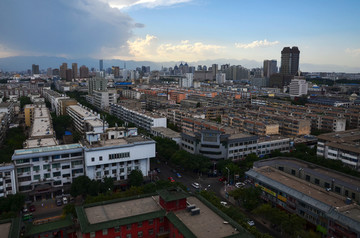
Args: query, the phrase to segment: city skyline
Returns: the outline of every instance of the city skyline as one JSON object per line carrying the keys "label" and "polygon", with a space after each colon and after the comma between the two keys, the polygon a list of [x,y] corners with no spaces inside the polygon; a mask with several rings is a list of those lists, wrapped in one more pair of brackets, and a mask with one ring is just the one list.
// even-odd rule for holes
{"label": "city skyline", "polygon": [[360,6],[360,2],[347,0],[346,4],[337,1],[317,2],[304,1],[300,2],[272,1],[229,1],[225,4],[215,1],[193,0],[147,0],[139,1],[99,0],[93,1],[85,0],[48,2],[43,0],[37,0],[30,2],[19,0],[8,2],[0,2],[0,8],[4,10],[0,17],[0,29],[3,34],[0,40],[0,58],[15,56],[54,56],[70,58],[90,57],[107,60],[114,59],[161,62],[168,61],[178,61],[191,62],[205,60],[230,59],[240,60],[245,59],[262,62],[267,59],[274,59],[280,62],[282,48],[296,46],[301,50],[300,70],[304,70],[302,66],[307,64],[326,65],[334,65],[334,72],[344,66],[360,70],[360,27],[357,23],[360,19],[356,12]]}

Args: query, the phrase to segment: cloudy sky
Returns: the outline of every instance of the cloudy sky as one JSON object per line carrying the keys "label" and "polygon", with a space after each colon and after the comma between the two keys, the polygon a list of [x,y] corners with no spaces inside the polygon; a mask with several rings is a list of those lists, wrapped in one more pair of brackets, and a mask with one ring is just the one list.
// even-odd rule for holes
{"label": "cloudy sky", "polygon": [[88,57],[110,59],[164,61],[192,61],[223,58],[230,59],[246,59],[260,61],[267,59],[280,59],[280,51],[285,46],[298,46],[301,52],[300,63],[341,65],[360,68],[360,0],[305,0],[299,1],[275,0],[103,0],[0,0],[0,58],[11,56],[61,56],[71,58]]}

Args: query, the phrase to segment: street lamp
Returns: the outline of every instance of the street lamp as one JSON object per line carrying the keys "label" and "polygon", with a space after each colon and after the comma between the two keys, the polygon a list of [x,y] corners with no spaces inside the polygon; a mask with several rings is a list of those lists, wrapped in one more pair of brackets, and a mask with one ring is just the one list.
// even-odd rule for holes
{"label": "street lamp", "polygon": [[[228,172],[228,178],[227,182],[229,182],[229,179],[230,171],[226,166],[225,168]],[[225,192],[226,190],[226,186],[227,188],[226,184],[226,180],[225,183]]]}

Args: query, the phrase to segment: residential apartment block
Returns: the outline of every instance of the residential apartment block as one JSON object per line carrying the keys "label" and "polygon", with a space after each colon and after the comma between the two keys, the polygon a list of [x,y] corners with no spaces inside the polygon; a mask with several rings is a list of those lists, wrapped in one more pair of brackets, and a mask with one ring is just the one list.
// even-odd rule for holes
{"label": "residential apartment block", "polygon": [[293,158],[283,158],[280,157],[254,162],[254,168],[245,173],[252,182],[254,186],[259,187],[262,191],[262,198],[275,206],[281,207],[288,212],[296,214],[309,222],[314,228],[328,237],[353,237],[355,238],[360,236],[360,220],[358,215],[360,208],[357,204],[360,200],[360,179]]}
{"label": "residential apartment block", "polygon": [[151,127],[167,127],[167,121],[166,117],[161,117],[156,115],[158,114],[142,111],[142,112],[138,111],[135,109],[131,109],[119,104],[110,104],[110,112],[113,116],[114,115],[124,121],[133,123],[134,124],[138,127],[145,129],[149,131],[151,130]]}
{"label": "residential apartment block", "polygon": [[345,165],[349,166],[354,169],[360,170],[360,142],[359,144],[360,138],[360,129],[349,130],[345,131],[322,134],[318,136],[317,151],[317,155],[322,156],[328,159],[338,160],[342,161]]}
{"label": "residential apartment block", "polygon": [[0,198],[2,197],[6,197],[11,194],[16,194],[17,191],[15,173],[15,168],[13,164],[11,163],[3,163],[5,164],[0,164]]}
{"label": "residential apartment block", "polygon": [[12,159],[15,166],[16,176],[17,191],[24,193],[34,200],[48,199],[63,193],[63,186],[70,185],[73,179],[84,174],[83,149],[80,144],[70,144],[66,145],[62,145],[39,147],[15,150]]}

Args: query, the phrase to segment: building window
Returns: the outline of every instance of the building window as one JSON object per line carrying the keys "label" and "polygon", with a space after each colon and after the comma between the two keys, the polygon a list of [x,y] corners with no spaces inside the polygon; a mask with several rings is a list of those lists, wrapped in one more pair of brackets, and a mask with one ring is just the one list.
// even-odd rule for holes
{"label": "building window", "polygon": [[355,199],[355,193],[352,193],[352,199]]}
{"label": "building window", "polygon": [[315,184],[319,185],[320,183],[319,179],[315,179],[314,183],[315,181]]}
{"label": "building window", "polygon": [[325,188],[330,188],[330,184],[326,182],[324,184]]}
{"label": "building window", "polygon": [[152,219],[148,221],[148,224],[151,225],[153,224],[153,219]]}
{"label": "building window", "polygon": [[113,171],[112,169],[112,174],[116,174],[117,170],[115,168]]}
{"label": "building window", "polygon": [[149,235],[153,235],[154,233],[153,229],[149,229],[148,232]]}
{"label": "building window", "polygon": [[99,161],[102,161],[103,157],[101,155],[99,158]]}
{"label": "building window", "polygon": [[310,181],[310,176],[308,175],[306,175],[306,179],[305,177],[306,181]]}
{"label": "building window", "polygon": [[159,230],[160,233],[163,233],[164,231],[164,227],[162,225]]}
{"label": "building window", "polygon": [[63,164],[62,169],[70,169],[70,165],[64,165]]}
{"label": "building window", "polygon": [[93,158],[92,156],[91,161],[94,162],[95,160],[94,156]]}
{"label": "building window", "polygon": [[131,234],[127,234],[126,237],[127,238],[132,238]]}
{"label": "building window", "polygon": [[32,158],[33,163],[34,162],[38,162],[39,160],[38,156],[37,158]]}
{"label": "building window", "polygon": [[35,180],[40,180],[40,175],[34,175],[33,178]]}
{"label": "building window", "polygon": [[40,170],[40,166],[33,166],[33,171],[38,172]]}
{"label": "building window", "polygon": [[128,224],[127,226],[127,230],[130,230],[131,228],[131,224]]}
{"label": "building window", "polygon": [[348,190],[345,190],[345,196],[349,196],[349,194]]}
{"label": "building window", "polygon": [[117,232],[115,233],[120,232],[120,226],[116,226],[115,228],[114,226],[114,232]]}
{"label": "building window", "polygon": [[138,232],[138,237],[143,237],[143,232],[141,231]]}
{"label": "building window", "polygon": [[279,167],[280,172],[281,171],[284,171],[284,167]]}
{"label": "building window", "polygon": [[335,192],[340,194],[341,192],[341,191],[340,187],[335,186]]}
{"label": "building window", "polygon": [[159,222],[162,223],[164,222],[164,217],[160,217]]}
{"label": "building window", "polygon": [[61,180],[57,181],[54,181],[53,184],[54,186],[61,185],[62,184]]}
{"label": "building window", "polygon": [[102,234],[105,235],[109,234],[108,233],[108,230],[107,229],[103,229],[103,230]]}
{"label": "building window", "polygon": [[296,174],[295,170],[292,169],[291,172],[292,175],[295,175]]}
{"label": "building window", "polygon": [[138,222],[138,227],[142,227],[142,222]]}
{"label": "building window", "polygon": [[95,232],[90,232],[90,238],[95,238]]}

